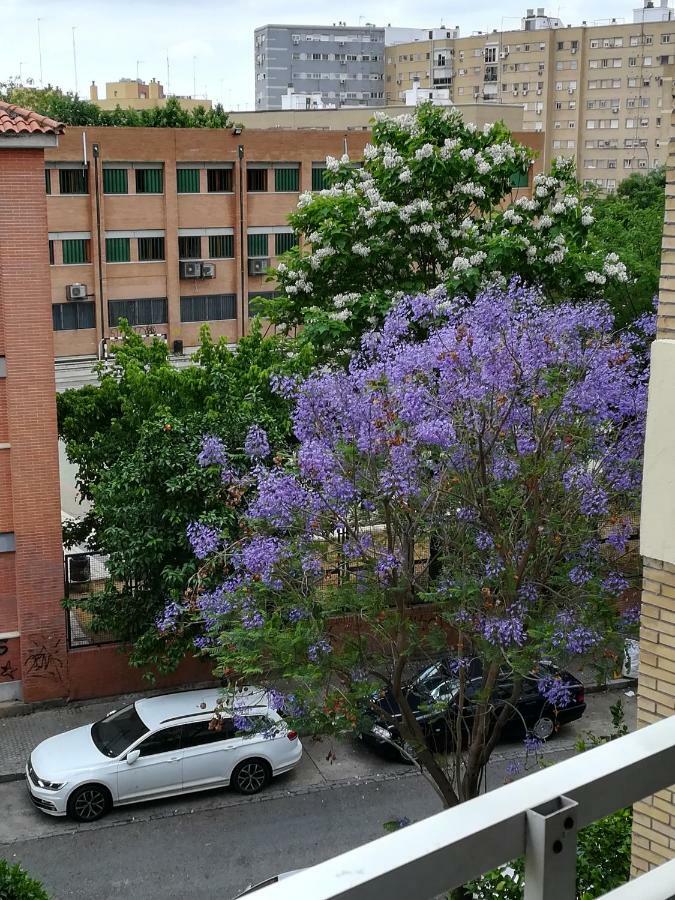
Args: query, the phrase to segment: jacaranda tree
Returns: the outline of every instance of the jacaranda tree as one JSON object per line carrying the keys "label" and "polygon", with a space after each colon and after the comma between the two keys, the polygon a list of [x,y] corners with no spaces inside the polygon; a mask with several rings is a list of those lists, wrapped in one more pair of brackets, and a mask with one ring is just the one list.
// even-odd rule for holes
{"label": "jacaranda tree", "polygon": [[[577,654],[595,654],[599,666],[613,656],[622,624],[614,601],[627,585],[624,556],[637,501],[646,400],[646,372],[634,335],[613,333],[611,313],[600,304],[546,306],[536,293],[515,283],[507,289],[489,288],[471,302],[448,300],[444,291],[401,299],[387,315],[382,328],[369,334],[346,371],[319,371],[303,381],[277,378],[277,391],[293,400],[297,453],[273,460],[264,430],[251,428],[244,449],[256,465],[247,472],[238,471],[212,437],[204,440],[200,463],[213,466],[231,493],[248,492],[244,538],[230,543],[208,520],[192,522],[188,534],[201,568],[183,602],[168,604],[158,626],[162,633],[187,635],[216,661],[217,671],[236,683],[257,682],[283,689],[286,697],[275,696],[295,725],[320,734],[351,730],[378,691],[390,690],[403,716],[397,723],[405,750],[431,779],[446,807],[477,795],[486,764],[517,701],[525,674],[539,672],[538,691],[560,708],[571,700],[565,684],[539,664],[545,658],[560,663]],[[414,666],[447,653],[454,634],[453,691],[469,732],[448,757],[430,752],[408,700],[409,678]],[[469,699],[465,693],[469,658],[481,660],[482,688]],[[493,705],[495,684],[508,672],[513,691],[502,706]],[[439,550],[439,564],[431,567],[425,558],[432,539]],[[429,714],[441,716],[444,707],[429,699]]]}
{"label": "jacaranda tree", "polygon": [[531,195],[519,185],[527,184],[533,152],[515,141],[503,122],[487,124],[482,130],[463,120],[459,112],[425,104],[411,114],[393,119],[379,113],[373,126],[371,143],[364,150],[362,163],[327,157],[326,189],[300,195],[298,210],[289,220],[305,245],[293,250],[274,272],[279,296],[268,305],[272,319],[290,327],[303,326],[302,337],[328,358],[357,345],[362,333],[380,325],[396,294],[424,292],[445,284],[449,293],[475,295],[486,283],[519,275],[528,283],[540,287],[548,299],[581,300],[602,297],[607,286],[629,278],[611,243],[589,244],[594,220],[591,207],[584,204],[571,159],[557,159],[549,172],[530,177]]}

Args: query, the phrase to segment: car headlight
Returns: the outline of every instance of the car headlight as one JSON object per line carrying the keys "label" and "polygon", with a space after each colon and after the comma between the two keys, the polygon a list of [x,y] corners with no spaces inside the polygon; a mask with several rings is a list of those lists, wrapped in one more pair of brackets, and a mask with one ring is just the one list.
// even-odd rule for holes
{"label": "car headlight", "polygon": [[63,783],[58,783],[50,782],[40,778],[37,778],[37,782],[38,786],[44,789],[54,791],[60,790],[64,786],[65,782]]}
{"label": "car headlight", "polygon": [[371,732],[374,736],[387,741],[391,740],[391,735],[390,731],[386,728],[377,724],[372,727]]}

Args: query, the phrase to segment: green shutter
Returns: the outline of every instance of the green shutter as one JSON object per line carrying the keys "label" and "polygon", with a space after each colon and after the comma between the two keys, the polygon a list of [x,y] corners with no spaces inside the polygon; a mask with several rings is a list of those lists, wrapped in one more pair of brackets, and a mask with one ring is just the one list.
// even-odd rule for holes
{"label": "green shutter", "polygon": [[119,238],[106,238],[106,261],[110,263],[130,262],[130,239],[127,237]]}
{"label": "green shutter", "polygon": [[62,241],[63,264],[83,264],[88,262],[88,239],[67,239]]}
{"label": "green shutter", "polygon": [[275,236],[275,255],[279,256],[297,245],[297,236],[293,233],[277,233]]}
{"label": "green shutter", "polygon": [[126,168],[104,168],[103,173],[103,189],[105,194],[128,194],[128,173]]}
{"label": "green shutter", "polygon": [[178,168],[177,171],[177,189],[178,193],[200,193],[200,172],[199,168],[191,169]]}
{"label": "green shutter", "polygon": [[511,175],[511,186],[515,188],[527,187],[529,182],[528,174],[528,170],[514,170]]}
{"label": "green shutter", "polygon": [[209,236],[209,258],[213,259],[224,258],[233,258],[234,254],[234,248],[233,235],[229,234],[225,235],[213,235]]}
{"label": "green shutter", "polygon": [[275,168],[275,192],[299,192],[299,170],[296,166],[292,168]]}
{"label": "green shutter", "polygon": [[327,170],[325,167],[312,167],[312,191],[320,191],[327,187],[325,180],[325,174]]}
{"label": "green shutter", "polygon": [[268,256],[268,234],[248,234],[248,257],[264,257]]}

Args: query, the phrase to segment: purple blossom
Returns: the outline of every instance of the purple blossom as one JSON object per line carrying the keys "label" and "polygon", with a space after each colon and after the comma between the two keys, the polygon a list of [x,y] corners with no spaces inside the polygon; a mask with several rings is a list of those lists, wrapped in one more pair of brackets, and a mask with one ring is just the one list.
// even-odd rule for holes
{"label": "purple blossom", "polygon": [[466,523],[472,523],[478,520],[478,515],[476,511],[469,507],[458,507],[456,511],[456,517],[458,521]]}
{"label": "purple blossom", "polygon": [[518,598],[528,603],[536,603],[539,598],[539,592],[536,586],[529,582],[524,582],[518,589]]}
{"label": "purple blossom", "polygon": [[242,619],[242,624],[245,629],[250,630],[260,628],[264,626],[264,619],[262,614],[258,611],[245,615]]}
{"label": "purple blossom", "polygon": [[620,555],[626,552],[628,542],[633,534],[633,526],[630,519],[623,519],[613,525],[606,539],[608,544]]}
{"label": "purple blossom", "polygon": [[240,713],[235,712],[233,716],[233,724],[236,732],[249,733],[254,730],[254,725],[250,718]]}
{"label": "purple blossom", "polygon": [[554,632],[551,639],[554,646],[564,650],[568,653],[574,655],[580,655],[585,653],[600,643],[602,639],[600,633],[596,629],[581,625],[577,625],[570,628],[565,628],[566,622],[561,622],[560,625]]}
{"label": "purple blossom", "polygon": [[386,554],[378,560],[375,566],[375,572],[379,580],[384,583],[389,583],[394,579],[399,567],[399,560],[392,554]]}
{"label": "purple blossom", "polygon": [[241,563],[250,574],[259,576],[266,585],[277,587],[279,579],[273,576],[275,569],[283,559],[287,557],[290,551],[285,542],[278,538],[265,536],[258,536],[253,538],[242,548],[240,557]]}
{"label": "purple blossom", "polygon": [[187,528],[187,537],[193,552],[198,559],[204,559],[217,551],[220,547],[220,539],[219,534],[214,528],[199,522],[191,522]]}
{"label": "purple blossom", "polygon": [[296,623],[309,617],[309,613],[305,610],[299,607],[293,607],[288,613],[288,621]]}
{"label": "purple blossom", "polygon": [[496,578],[504,572],[505,568],[503,560],[497,556],[491,556],[486,562],[484,571],[486,577],[492,579]]}
{"label": "purple blossom", "polygon": [[284,708],[285,701],[285,697],[282,693],[275,689],[272,688],[267,691],[268,697],[268,707],[278,712]]}
{"label": "purple blossom", "polygon": [[523,741],[527,754],[533,753],[537,755],[544,745],[544,741],[531,733],[528,733]]}
{"label": "purple blossom", "polygon": [[492,549],[494,546],[494,542],[491,535],[484,531],[479,531],[475,537],[475,543],[477,548],[482,551],[486,551]]}
{"label": "purple blossom", "polygon": [[506,767],[506,774],[510,777],[514,777],[518,776],[521,772],[521,763],[517,760],[511,760]]}
{"label": "purple blossom", "polygon": [[624,626],[634,626],[640,623],[641,612],[640,605],[638,604],[625,608],[621,615],[621,621]]}
{"label": "purple blossom", "polygon": [[254,423],[249,429],[247,433],[244,445],[244,451],[249,458],[263,458],[269,455],[270,447],[266,431]]}
{"label": "purple blossom", "polygon": [[537,685],[539,693],[552,705],[559,708],[563,708],[570,705],[572,701],[572,686],[562,680],[559,676],[545,675],[539,679]]}
{"label": "purple blossom", "polygon": [[593,579],[593,573],[586,567],[581,565],[577,565],[570,570],[568,574],[569,579],[574,585],[583,586]]}
{"label": "purple blossom", "polygon": [[515,611],[505,618],[495,617],[484,618],[480,630],[485,639],[496,646],[506,647],[511,646],[522,646],[525,641],[525,632],[523,620]]}
{"label": "purple blossom", "polygon": [[217,646],[217,640],[213,637],[201,635],[194,638],[193,645],[196,649],[201,650],[207,649],[212,647]]}
{"label": "purple blossom", "polygon": [[228,458],[225,446],[220,438],[212,435],[205,435],[202,437],[200,453],[197,458],[198,464],[203,467],[214,465],[226,466],[228,463]]}
{"label": "purple blossom", "polygon": [[320,577],[323,573],[324,569],[322,560],[316,553],[306,553],[301,559],[301,567],[304,574],[315,577]]}
{"label": "purple blossom", "polygon": [[629,587],[629,581],[620,573],[615,571],[608,574],[601,583],[602,589],[608,593],[615,595],[619,595]]}
{"label": "purple blossom", "polygon": [[332,648],[329,642],[325,639],[321,639],[308,647],[308,657],[310,661],[317,662],[322,656],[330,654],[332,652]]}
{"label": "purple blossom", "polygon": [[177,620],[184,612],[185,608],[174,600],[166,604],[164,609],[155,620],[155,624],[159,632],[163,634],[173,630],[176,626]]}

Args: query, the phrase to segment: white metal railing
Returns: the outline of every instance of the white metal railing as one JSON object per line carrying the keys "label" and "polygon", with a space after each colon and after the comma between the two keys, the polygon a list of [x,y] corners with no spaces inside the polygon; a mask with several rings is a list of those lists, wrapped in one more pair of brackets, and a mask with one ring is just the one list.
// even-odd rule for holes
{"label": "white metal railing", "polygon": [[[590,750],[510,784],[300,872],[254,894],[257,900],[420,900],[433,898],[517,857],[525,855],[525,900],[575,900],[576,831],[595,821],[675,783],[675,717],[671,717],[619,739]],[[604,896],[609,900],[672,900],[675,896],[675,863],[668,863]]]}

